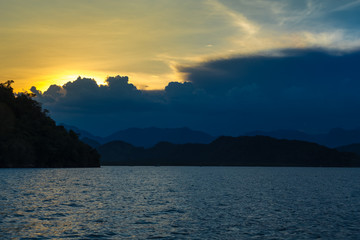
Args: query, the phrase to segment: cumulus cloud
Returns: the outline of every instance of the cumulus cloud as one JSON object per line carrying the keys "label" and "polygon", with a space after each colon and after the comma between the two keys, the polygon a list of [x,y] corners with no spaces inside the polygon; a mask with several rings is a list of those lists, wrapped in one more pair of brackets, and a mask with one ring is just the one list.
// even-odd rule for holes
{"label": "cumulus cloud", "polygon": [[185,126],[206,131],[215,134],[238,134],[242,132],[259,129],[271,129],[288,128],[304,130],[320,131],[335,127],[359,127],[360,115],[357,110],[360,106],[359,92],[360,88],[360,77],[356,66],[360,59],[360,51],[351,52],[331,52],[319,49],[287,49],[281,51],[252,56],[242,56],[225,59],[218,59],[191,66],[179,66],[177,70],[186,77],[185,82],[170,82],[163,90],[157,91],[140,90],[130,83],[128,77],[117,76],[108,78],[105,85],[98,85],[93,79],[79,78],[62,86],[52,85],[43,94],[34,87],[30,90],[37,95],[38,100],[47,108],[57,121],[75,125],[97,133],[101,131],[109,132],[130,127],[181,127]]}
{"label": "cumulus cloud", "polygon": [[62,86],[52,85],[43,93],[39,92],[34,86],[30,90],[37,95],[38,100],[44,104],[44,107],[54,111],[69,112],[84,112],[96,114],[99,113],[107,113],[117,111],[141,111],[147,108],[152,100],[149,98],[139,90],[132,84],[128,82],[128,77],[118,76],[114,77],[108,77],[106,80],[106,85],[98,85],[94,79],[80,77],[74,81],[66,83]]}

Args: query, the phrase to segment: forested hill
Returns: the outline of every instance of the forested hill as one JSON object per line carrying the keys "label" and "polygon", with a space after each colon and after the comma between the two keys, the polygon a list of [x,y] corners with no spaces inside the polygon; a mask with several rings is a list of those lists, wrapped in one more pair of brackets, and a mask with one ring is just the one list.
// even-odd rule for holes
{"label": "forested hill", "polygon": [[353,153],[342,153],[332,149],[313,143],[294,140],[281,140],[263,136],[245,137],[221,137],[209,144],[173,144],[164,142],[158,144],[152,148],[147,149],[133,146],[124,142],[118,141],[108,143],[101,146],[98,149],[101,155],[101,160],[103,165],[149,165],[216,166],[292,166],[315,167],[360,167],[360,157]]}
{"label": "forested hill", "polygon": [[55,121],[49,117],[46,110],[42,110],[40,104],[31,98],[31,94],[23,93],[15,95],[11,86],[13,80],[0,84],[0,167],[100,167],[99,159],[100,157],[96,150],[79,140],[77,135],[72,131],[67,131],[63,126],[56,126]]}

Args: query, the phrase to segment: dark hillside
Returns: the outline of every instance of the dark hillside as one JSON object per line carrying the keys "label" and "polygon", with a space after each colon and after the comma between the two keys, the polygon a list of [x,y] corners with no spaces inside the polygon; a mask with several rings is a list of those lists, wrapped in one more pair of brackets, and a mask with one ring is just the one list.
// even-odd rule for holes
{"label": "dark hillside", "polygon": [[99,167],[99,156],[95,149],[80,141],[77,135],[72,131],[67,132],[63,126],[56,126],[55,122],[48,116],[48,112],[42,109],[39,103],[33,100],[31,94],[23,93],[15,95],[11,86],[12,81],[0,84],[0,167]]}
{"label": "dark hillside", "polygon": [[341,152],[351,152],[356,154],[360,156],[360,145],[359,143],[355,143],[353,144],[337,147],[336,149]]}

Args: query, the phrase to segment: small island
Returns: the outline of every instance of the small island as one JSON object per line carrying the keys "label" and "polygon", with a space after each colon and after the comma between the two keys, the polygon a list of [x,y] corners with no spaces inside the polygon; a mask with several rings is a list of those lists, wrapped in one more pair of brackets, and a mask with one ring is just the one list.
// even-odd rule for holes
{"label": "small island", "polygon": [[100,167],[100,157],[96,150],[79,140],[77,134],[72,131],[68,131],[62,126],[57,126],[54,120],[49,117],[47,110],[43,110],[40,104],[36,101],[32,99],[33,94],[25,93],[14,94],[12,86],[13,81],[8,81],[0,84],[0,167],[5,168],[32,168],[39,167],[43,168],[84,167]]}

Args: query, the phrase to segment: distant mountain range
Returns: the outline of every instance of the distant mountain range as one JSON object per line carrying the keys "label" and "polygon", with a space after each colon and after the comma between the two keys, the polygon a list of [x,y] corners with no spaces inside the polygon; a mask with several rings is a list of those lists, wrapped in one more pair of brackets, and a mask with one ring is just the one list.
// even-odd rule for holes
{"label": "distant mountain range", "polygon": [[257,135],[268,136],[279,139],[298,140],[317,143],[332,148],[356,143],[360,143],[360,129],[351,130],[347,130],[340,128],[334,128],[327,133],[319,134],[308,134],[304,132],[293,130],[264,131],[256,131],[245,133],[246,136],[255,136]]}
{"label": "distant mountain range", "polygon": [[174,144],[166,142],[161,142],[151,148],[135,147],[130,144],[120,141],[115,141],[104,144],[98,148],[101,158],[102,165],[135,165],[144,166],[148,165],[163,166],[292,166],[315,167],[360,167],[360,157],[353,153],[344,153],[313,143],[294,140],[281,140],[269,137],[261,136],[251,137],[247,136],[241,137],[221,137],[217,139],[209,144]]}
{"label": "distant mountain range", "polygon": [[[103,144],[113,141],[123,141],[132,144],[133,146],[149,148],[160,142],[168,142],[176,144],[195,143],[210,143],[217,138],[204,132],[192,130],[188,128],[131,128],[118,131],[106,137],[101,137],[95,136],[88,132],[73,126],[62,124],[66,129],[75,131],[80,137],[80,139],[91,146],[96,148]],[[248,136],[267,136],[279,139],[298,140],[312,142],[332,148],[351,144],[360,143],[360,129],[348,130],[338,128],[334,128],[327,133],[317,134],[309,134],[301,131],[293,130],[261,131],[248,132],[243,135]]]}
{"label": "distant mountain range", "polygon": [[96,148],[101,145],[107,143],[114,141],[123,141],[131,144],[138,147],[142,147],[149,148],[155,145],[160,142],[170,142],[175,144],[196,143],[209,143],[215,139],[215,137],[203,132],[199,131],[192,130],[188,128],[158,128],[154,127],[148,128],[130,128],[125,130],[121,130],[114,133],[106,137],[101,137],[95,136],[88,132],[75,127],[68,125],[62,124],[66,129],[75,131],[79,135],[80,139],[91,146]]}
{"label": "distant mountain range", "polygon": [[336,148],[338,151],[343,152],[350,152],[358,154],[360,157],[360,144],[351,144],[349,145],[341,146]]}
{"label": "distant mountain range", "polygon": [[[217,138],[201,131],[195,131],[188,128],[131,128],[119,131],[106,137],[95,136],[88,132],[69,125],[62,126],[77,133],[82,141],[97,149],[101,156],[101,163],[107,165],[211,165],[272,166],[357,166],[358,162],[354,163],[352,159],[358,159],[357,153],[360,157],[360,144],[352,144],[360,142],[360,130],[346,130],[338,128],[323,134],[308,134],[300,131],[282,130],[269,132],[259,131],[249,132],[245,135],[237,138],[229,137],[223,137]],[[339,147],[333,150],[329,148]]]}

